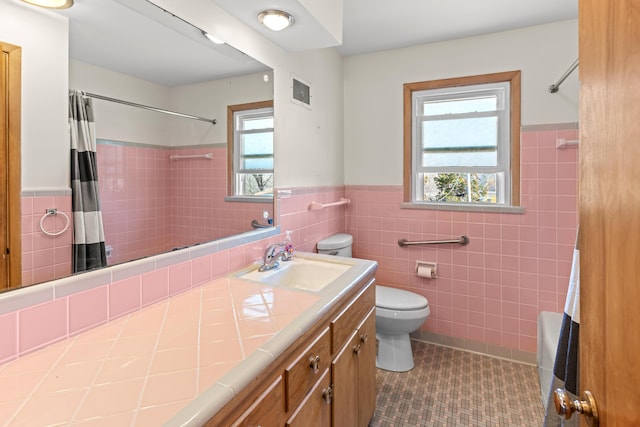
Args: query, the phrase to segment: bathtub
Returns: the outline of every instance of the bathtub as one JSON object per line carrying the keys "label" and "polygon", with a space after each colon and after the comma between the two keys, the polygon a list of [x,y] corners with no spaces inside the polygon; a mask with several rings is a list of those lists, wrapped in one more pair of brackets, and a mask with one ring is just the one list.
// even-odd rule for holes
{"label": "bathtub", "polygon": [[539,314],[538,318],[537,341],[538,345],[537,350],[537,360],[541,397],[544,406],[546,411],[547,403],[553,376],[553,370],[559,336],[563,318],[563,313],[547,312],[544,311]]}

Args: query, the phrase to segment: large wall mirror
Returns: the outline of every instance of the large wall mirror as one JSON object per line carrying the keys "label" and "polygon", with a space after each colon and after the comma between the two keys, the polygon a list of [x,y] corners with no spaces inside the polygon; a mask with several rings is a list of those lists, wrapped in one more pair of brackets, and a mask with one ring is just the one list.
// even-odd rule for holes
{"label": "large wall mirror", "polygon": [[[107,260],[109,266],[251,231],[258,227],[271,225],[274,213],[273,198],[269,191],[262,191],[257,195],[228,197],[228,138],[227,113],[230,106],[260,104],[273,100],[273,76],[270,68],[226,44],[216,44],[206,38],[201,30],[145,0],[83,0],[66,10],[55,12],[69,17],[69,90],[81,90],[92,99],[97,143],[96,153]],[[23,285],[34,284],[73,273],[70,267],[54,277],[33,274],[23,279]],[[158,108],[206,119],[202,120],[159,112]],[[57,228],[52,218],[45,221],[45,226]]]}

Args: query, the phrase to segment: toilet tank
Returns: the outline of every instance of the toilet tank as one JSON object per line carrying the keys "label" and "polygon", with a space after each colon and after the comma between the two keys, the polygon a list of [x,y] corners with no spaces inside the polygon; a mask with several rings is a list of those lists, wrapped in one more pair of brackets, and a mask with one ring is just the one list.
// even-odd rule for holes
{"label": "toilet tank", "polygon": [[346,257],[352,257],[352,247],[353,239],[351,235],[342,233],[330,236],[322,240],[317,243],[317,249],[319,254],[336,255]]}

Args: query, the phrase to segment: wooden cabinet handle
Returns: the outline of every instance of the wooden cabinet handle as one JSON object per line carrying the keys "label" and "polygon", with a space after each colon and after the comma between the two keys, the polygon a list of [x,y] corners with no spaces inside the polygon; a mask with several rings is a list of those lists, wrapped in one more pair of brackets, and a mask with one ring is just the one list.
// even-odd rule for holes
{"label": "wooden cabinet handle", "polygon": [[361,351],[361,344],[359,344],[353,347],[353,351],[355,355],[359,355]]}
{"label": "wooden cabinet handle", "polygon": [[332,400],[333,394],[333,390],[332,386],[322,390],[323,401],[324,399],[325,403],[330,404]]}
{"label": "wooden cabinet handle", "polygon": [[360,336],[360,339],[361,343],[365,343],[368,339],[368,337],[367,333],[364,333],[364,334]]}
{"label": "wooden cabinet handle", "polygon": [[315,357],[311,356],[309,360],[310,360],[310,367],[313,371],[314,374],[318,374],[319,370],[320,355],[316,355]]}

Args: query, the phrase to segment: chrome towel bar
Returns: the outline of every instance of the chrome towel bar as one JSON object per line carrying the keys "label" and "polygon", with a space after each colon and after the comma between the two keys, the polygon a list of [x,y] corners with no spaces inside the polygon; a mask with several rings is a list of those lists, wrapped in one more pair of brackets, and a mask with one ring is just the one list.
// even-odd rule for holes
{"label": "chrome towel bar", "polygon": [[457,243],[463,246],[469,244],[469,237],[463,235],[458,239],[444,240],[422,241],[407,241],[406,239],[402,239],[398,240],[398,244],[400,247],[404,247],[416,245],[423,245],[446,244],[453,244]]}

